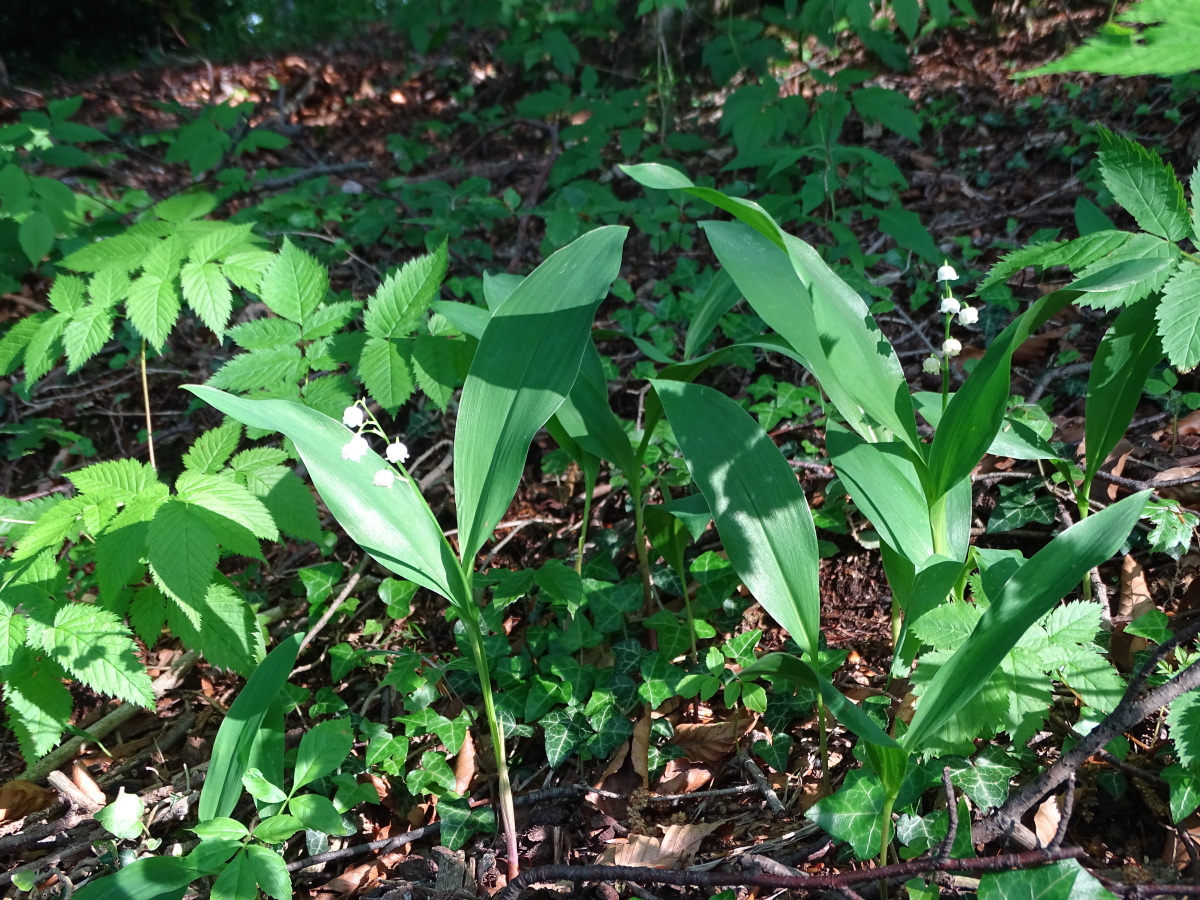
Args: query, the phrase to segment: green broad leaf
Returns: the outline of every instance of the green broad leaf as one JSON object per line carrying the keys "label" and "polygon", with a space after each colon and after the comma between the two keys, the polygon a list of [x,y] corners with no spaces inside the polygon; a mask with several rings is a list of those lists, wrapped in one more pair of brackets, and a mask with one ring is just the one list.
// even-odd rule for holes
{"label": "green broad leaf", "polygon": [[235,326],[228,331],[228,337],[238,346],[247,350],[265,350],[289,347],[296,344],[301,338],[301,331],[299,326],[285,319],[269,317],[249,321]]}
{"label": "green broad leaf", "polygon": [[1149,494],[1141,491],[1076,524],[1060,534],[1017,570],[1002,586],[967,639],[939,669],[922,696],[902,745],[914,752],[921,750],[926,740],[930,738],[981,690],[1023,635],[1092,568],[1107,560],[1119,549],[1138,520]]}
{"label": "green broad leaf", "polygon": [[414,258],[387,277],[367,303],[363,325],[370,337],[382,339],[407,336],[416,326],[431,303],[436,297],[448,268],[448,247],[444,241],[434,252]]}
{"label": "green broad leaf", "polygon": [[207,872],[198,871],[190,865],[188,858],[159,856],[139,859],[121,868],[111,875],[92,880],[74,893],[76,900],[181,900],[188,886]]}
{"label": "green broad leaf", "polygon": [[789,761],[793,740],[789,734],[775,734],[770,742],[763,740],[755,741],[752,747],[753,753],[761,758],[774,770],[781,773],[789,771]]}
{"label": "green broad leaf", "polygon": [[585,346],[578,376],[566,399],[555,415],[555,419],[566,435],[584,450],[598,458],[613,461],[630,481],[641,481],[641,463],[634,454],[629,436],[611,409],[608,392],[608,382],[605,376],[601,359],[593,341],[588,341]]}
{"label": "green broad leaf", "polygon": [[199,823],[193,828],[188,829],[204,840],[224,839],[240,840],[250,835],[249,830],[244,824],[237,820],[225,817],[220,817]]}
{"label": "green broad leaf", "polygon": [[1147,540],[1152,552],[1166,553],[1177,559],[1190,547],[1195,529],[1200,525],[1200,516],[1188,509],[1183,508],[1178,501],[1169,499],[1159,500],[1155,498],[1148,503],[1144,518],[1153,526]]}
{"label": "green broad leaf", "polygon": [[1099,647],[1089,645],[1070,648],[1066,662],[1059,668],[1059,678],[1078,695],[1085,705],[1103,713],[1109,713],[1117,706],[1125,692],[1127,686],[1124,680],[1103,655]]}
{"label": "green broad leaf", "polygon": [[333,719],[319,723],[303,735],[296,760],[292,786],[293,791],[333,772],[349,758],[353,745],[353,736],[347,719]]}
{"label": "green broad leaf", "polygon": [[256,800],[263,804],[282,803],[288,799],[288,795],[280,788],[268,780],[258,769],[250,767],[242,777],[242,783],[248,793]]}
{"label": "green broad leaf", "polygon": [[268,844],[283,844],[306,826],[299,818],[289,814],[276,814],[263,819],[254,829],[254,837]]}
{"label": "green broad leaf", "polygon": [[827,426],[826,439],[828,452],[839,477],[846,486],[856,505],[867,517],[886,543],[911,561],[922,562],[934,553],[928,510],[912,463],[906,458],[900,444],[870,443],[830,421]]}
{"label": "green broad leaf", "polygon": [[817,582],[818,554],[815,530],[804,493],[786,460],[758,424],[732,400],[707,387],[680,382],[652,381],[695,481],[706,498],[726,550],[742,581],[768,613],[812,656],[819,646],[820,596]]}
{"label": "green broad leaf", "polygon": [[811,247],[790,236],[780,236],[784,251],[774,241],[738,223],[710,222],[701,223],[716,254],[757,314],[792,346],[798,358],[816,377],[834,405],[852,428],[869,441],[884,440],[894,436],[915,452],[921,452],[909,392],[898,358],[870,315],[863,299],[830,270]]}
{"label": "green broad leaf", "polygon": [[1199,161],[1189,180],[1189,188],[1192,198],[1191,218],[1193,242],[1200,240],[1200,206],[1197,202],[1197,198],[1200,198],[1200,163]]}
{"label": "green broad leaf", "polygon": [[301,379],[305,366],[300,349],[295,346],[283,346],[246,352],[233,357],[209,379],[208,385],[215,388],[247,392],[262,388],[274,388],[282,384],[293,385]]}
{"label": "green broad leaf", "polygon": [[427,751],[422,754],[418,765],[409,769],[405,776],[405,784],[411,794],[419,796],[431,793],[439,797],[453,794],[455,787],[455,777],[446,760],[444,754],[434,751]]}
{"label": "green broad leaf", "polygon": [[126,310],[131,323],[154,350],[161,351],[171,330],[178,318],[181,308],[181,303],[173,277],[164,277],[151,274],[147,271],[132,282],[126,302]]}
{"label": "green broad leaf", "polygon": [[73,700],[63,681],[65,674],[56,662],[23,646],[17,648],[5,674],[3,689],[8,725],[16,737],[23,757],[29,765],[49,752],[57,743],[70,718],[73,707]]}
{"label": "green broad leaf", "polygon": [[57,549],[65,539],[73,539],[80,534],[96,535],[106,526],[116,513],[115,501],[110,497],[85,495],[64,501],[43,512],[32,525],[27,528],[17,544],[17,548],[11,557],[14,562],[28,559],[47,549]]}
{"label": "green broad leaf", "polygon": [[256,900],[258,895],[255,874],[255,867],[249,858],[245,848],[233,857],[213,883],[210,894],[210,900]]}
{"label": "green broad leaf", "polygon": [[998,485],[999,498],[988,520],[987,533],[999,533],[1025,527],[1031,524],[1049,525],[1053,523],[1057,510],[1057,502],[1054,496],[1045,493],[1041,484],[1018,483],[1010,485]]}
{"label": "green broad leaf", "polygon": [[917,214],[894,202],[890,207],[873,209],[873,213],[879,220],[880,230],[893,238],[902,249],[914,252],[930,265],[936,265],[943,260],[944,256]]}
{"label": "green broad leaf", "polygon": [[102,693],[151,708],[155,702],[149,676],[137,656],[137,648],[129,631],[116,615],[94,604],[70,603],[60,608],[55,616],[52,632],[53,643],[45,647],[63,668],[85,684]]}
{"label": "green broad leaf", "polygon": [[1125,627],[1125,633],[1146,639],[1158,644],[1163,643],[1171,637],[1173,633],[1170,628],[1170,619],[1160,610],[1154,609],[1136,618]]}
{"label": "green broad leaf", "polygon": [[516,288],[492,316],[475,355],[461,395],[455,443],[455,489],[462,560],[472,560],[507,510],[521,477],[532,438],[561,405],[576,379],[595,311],[619,272],[621,248],[628,229],[611,225],[591,231],[547,259]]}
{"label": "green broad leaf", "polygon": [[218,541],[201,513],[177,499],[173,498],[163,503],[150,523],[147,545],[149,562],[156,581],[163,590],[186,607],[197,608],[202,604],[215,570],[218,557]]}
{"label": "green broad leaf", "polygon": [[358,462],[343,458],[342,451],[352,435],[343,425],[321,413],[294,402],[279,400],[245,400],[207,387],[190,385],[185,388],[215,407],[250,426],[280,432],[293,441],[325,503],[351,538],[396,575],[423,585],[468,609],[473,603],[462,580],[461,571],[437,521],[411,481],[397,481],[387,488],[373,484],[376,472],[393,469],[371,450]]}
{"label": "green broad leaf", "polygon": [[920,120],[913,108],[913,101],[906,95],[898,91],[881,87],[862,87],[852,92],[851,101],[856,111],[868,122],[878,122],[891,131],[916,143],[920,143]]}
{"label": "green broad leaf", "polygon": [[139,266],[142,260],[157,243],[152,236],[126,232],[120,235],[87,245],[67,256],[60,264],[63,268],[78,272],[96,272],[111,266],[121,271],[127,272]]}
{"label": "green broad leaf", "polygon": [[282,855],[267,848],[250,843],[245,849],[246,858],[254,873],[255,879],[262,892],[276,900],[290,900],[292,893],[290,874]]}
{"label": "green broad leaf", "polygon": [[278,531],[270,513],[262,501],[231,476],[218,473],[207,474],[188,470],[183,472],[176,481],[177,501],[202,507],[219,516],[237,523],[260,539],[278,540]]}
{"label": "green broad leaf", "polygon": [[288,808],[290,812],[303,822],[306,828],[325,834],[345,836],[353,833],[353,829],[347,826],[331,801],[325,797],[313,794],[297,795],[289,801]]}
{"label": "green broad leaf", "polygon": [[183,266],[180,275],[184,298],[208,328],[222,338],[232,309],[232,293],[228,281],[218,265],[213,262],[189,262]]}
{"label": "green broad leaf", "polygon": [[259,294],[263,277],[276,260],[276,253],[257,247],[248,247],[228,253],[223,262],[222,271],[236,286]]}
{"label": "green broad leaf", "polygon": [[75,315],[63,331],[63,341],[69,361],[68,372],[73,373],[79,370],[81,366],[102,349],[113,335],[113,315],[110,309],[97,305],[88,305]]}
{"label": "green broad leaf", "polygon": [[372,398],[392,415],[411,397],[413,389],[413,379],[407,363],[393,342],[385,338],[371,337],[366,342],[359,361],[359,374],[363,384]]}
{"label": "green broad leaf", "polygon": [[989,744],[970,761],[959,758],[945,758],[941,762],[951,768],[951,782],[964,792],[982,810],[1001,806],[1009,797],[1011,781],[1021,770],[1004,749],[994,744]]}
{"label": "green broad leaf", "polygon": [[199,191],[190,193],[178,194],[160,202],[153,207],[154,213],[163,220],[176,224],[202,218],[216,208],[218,201],[217,196],[206,192]]}
{"label": "green broad leaf", "polygon": [[541,591],[549,598],[552,603],[558,604],[565,608],[568,614],[573,615],[583,606],[584,592],[582,580],[575,570],[559,560],[550,559],[537,571],[536,582]]}
{"label": "green broad leaf", "polygon": [[162,630],[167,616],[167,600],[156,586],[150,585],[138,588],[131,601],[127,618],[135,634],[147,645],[153,646]]}
{"label": "green broad leaf", "polygon": [[311,341],[326,337],[336,332],[354,317],[363,305],[357,301],[339,301],[323,304],[317,308],[313,315],[306,321],[302,335],[305,340]]}
{"label": "green broad leaf", "polygon": [[236,251],[250,249],[256,249],[252,232],[253,228],[251,224],[235,224],[227,222],[205,222],[206,231],[195,239],[188,248],[187,259],[190,263],[202,264],[223,259]]}
{"label": "green broad leaf", "polygon": [[[1158,305],[1150,296],[1124,309],[1109,328],[1096,351],[1089,374],[1085,424],[1085,449],[1084,486],[1090,485],[1097,471],[1125,434],[1141,399],[1147,375],[1164,353],[1156,332],[1155,311]],[[1200,361],[1200,331],[1195,338],[1195,357]],[[1186,267],[1180,269],[1175,278],[1187,271]],[[1200,316],[1200,303],[1196,305],[1195,313]]]}
{"label": "green broad leaf", "polygon": [[859,859],[866,860],[878,855],[882,837],[882,821],[885,793],[882,781],[872,773],[862,769],[848,771],[841,787],[833,794],[820,800],[811,807],[805,815],[834,838],[849,843]]}
{"label": "green broad leaf", "polygon": [[[1158,334],[1162,341],[1162,346],[1171,364],[1180,370],[1188,371],[1200,364],[1200,266],[1186,262],[1181,264],[1163,289],[1161,301],[1155,314],[1158,320]],[[1136,382],[1137,378],[1130,378],[1130,382]]]}
{"label": "green broad leaf", "polygon": [[1169,784],[1169,804],[1172,821],[1178,824],[1200,807],[1200,774],[1196,767],[1177,763],[1164,769],[1159,775]]}
{"label": "green broad leaf", "polygon": [[984,873],[980,879],[978,895],[979,900],[1116,900],[1113,894],[1103,888],[1100,882],[1082,868],[1077,860],[1070,859],[1033,869],[1009,870],[997,873]]}
{"label": "green broad leaf", "polygon": [[259,293],[264,303],[279,316],[304,327],[328,293],[328,277],[323,267],[313,258],[286,239],[275,260],[263,275]]}
{"label": "green broad leaf", "polygon": [[283,689],[294,665],[302,635],[294,634],[275,647],[256,668],[230,707],[214,741],[209,771],[201,793],[199,805],[199,820],[203,822],[218,817],[228,817],[233,811],[242,792],[242,776],[248,771],[251,748],[270,707]]}
{"label": "green broad leaf", "polygon": [[33,267],[39,266],[46,255],[50,252],[56,237],[54,225],[48,216],[41,212],[36,211],[29,214],[21,223],[18,229],[18,241],[22,250]]}
{"label": "green broad leaf", "polygon": [[97,821],[114,836],[122,840],[135,840],[141,837],[143,833],[142,817],[144,813],[144,804],[137,794],[127,794],[123,786],[119,790],[116,798],[94,814]]}
{"label": "green broad leaf", "polygon": [[439,410],[445,411],[453,394],[454,388],[462,382],[470,363],[469,348],[464,341],[422,335],[417,337],[412,347],[411,362],[417,385]]}
{"label": "green broad leaf", "polygon": [[1098,155],[1102,178],[1115,199],[1133,216],[1142,230],[1172,241],[1178,241],[1190,235],[1190,224],[1183,186],[1170,167],[1157,155],[1136,142],[1114,134],[1103,127],[1097,127],[1100,144]]}
{"label": "green broad leaf", "polygon": [[230,459],[236,450],[242,435],[242,425],[234,420],[226,420],[221,426],[207,431],[194,441],[190,449],[184,454],[183,461],[186,469],[201,474],[210,474],[218,472]]}

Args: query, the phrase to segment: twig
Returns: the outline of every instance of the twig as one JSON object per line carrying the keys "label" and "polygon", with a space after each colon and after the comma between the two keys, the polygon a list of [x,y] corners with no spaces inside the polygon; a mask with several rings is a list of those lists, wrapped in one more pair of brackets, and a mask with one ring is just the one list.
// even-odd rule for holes
{"label": "twig", "polygon": [[250,188],[250,192],[286,189],[309,179],[327,175],[334,175],[370,171],[373,167],[372,163],[364,161],[354,161],[345,163],[312,166],[286,175],[268,178],[253,184]]}
{"label": "twig", "polygon": [[1189,484],[1200,481],[1200,473],[1193,475],[1169,479],[1144,481],[1126,478],[1109,473],[1099,469],[1094,475],[1102,480],[1134,491],[1149,490],[1157,492],[1162,488]]}
{"label": "twig", "polygon": [[1019,821],[1030,808],[1074,774],[1083,763],[1110,741],[1190,690],[1200,686],[1200,662],[1195,662],[1162,685],[1141,696],[1142,689],[1160,661],[1176,647],[1200,634],[1200,620],[1178,632],[1158,647],[1132,680],[1118,705],[1105,719],[1043,773],[1010,796],[1004,805],[978,823],[973,830],[974,843],[983,843],[1009,837],[1027,846],[1034,837]]}
{"label": "twig", "polygon": [[358,583],[370,559],[365,553],[348,578],[344,588],[302,639],[298,650],[298,654],[304,650],[337,612]]}
{"label": "twig", "polygon": [[1062,809],[1059,814],[1059,821],[1055,832],[1048,846],[1053,847],[1060,846],[1065,838],[1068,826],[1073,810],[1075,795],[1076,777],[1073,771],[1067,781],[1067,788]]}
{"label": "twig", "polygon": [[825,876],[797,876],[739,872],[672,871],[647,867],[591,865],[587,866],[551,865],[525,870],[498,895],[498,900],[516,900],[529,885],[540,882],[568,881],[575,883],[598,881],[619,881],[635,884],[667,884],[681,886],[720,887],[745,886],[812,890],[827,889],[839,891],[857,884],[881,880],[901,880],[930,872],[1001,871],[1030,868],[1065,859],[1079,859],[1087,854],[1080,848],[1047,849],[995,856],[935,861],[928,858],[876,868],[856,870]]}
{"label": "twig", "polygon": [[770,810],[777,816],[781,818],[788,818],[788,813],[772,786],[758,766],[747,755],[740,755],[736,760],[755,783],[763,795]]}
{"label": "twig", "polygon": [[936,847],[932,855],[935,860],[943,860],[950,857],[956,836],[959,823],[957,803],[951,778],[951,767],[945,766],[942,772],[942,783],[947,803],[948,826],[946,836]]}

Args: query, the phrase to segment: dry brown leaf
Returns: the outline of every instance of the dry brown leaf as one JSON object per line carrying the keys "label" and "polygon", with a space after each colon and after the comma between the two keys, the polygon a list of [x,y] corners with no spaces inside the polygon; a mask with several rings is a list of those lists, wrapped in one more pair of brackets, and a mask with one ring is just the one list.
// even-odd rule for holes
{"label": "dry brown leaf", "polygon": [[621,865],[671,869],[686,866],[695,856],[703,839],[719,827],[721,823],[699,823],[667,826],[662,838],[631,834],[627,840],[614,842],[597,859],[598,864]]}
{"label": "dry brown leaf", "polygon": [[0,786],[0,822],[14,821],[53,804],[55,797],[54,793],[28,781],[12,780]]}
{"label": "dry brown leaf", "polygon": [[738,739],[752,729],[757,721],[757,716],[740,716],[721,722],[697,724],[685,723],[676,726],[675,733],[670,742],[682,750],[686,758],[694,762],[720,762],[732,752]]}
{"label": "dry brown leaf", "polygon": [[470,729],[466,729],[464,740],[456,758],[455,769],[456,792],[460,795],[469,794],[471,785],[476,772],[476,757],[475,748]]}
{"label": "dry brown leaf", "polygon": [[72,781],[91,801],[102,807],[108,803],[107,797],[90,774],[86,767],[79,761],[75,761],[72,767]]}
{"label": "dry brown leaf", "polygon": [[1061,813],[1058,803],[1058,799],[1054,794],[1046,798],[1038,807],[1034,815],[1034,831],[1039,841],[1040,845],[1044,847],[1048,846],[1056,834],[1061,820]]}
{"label": "dry brown leaf", "polygon": [[643,788],[649,789],[649,764],[648,760],[651,726],[651,717],[649,708],[647,707],[635,725],[630,744],[630,759],[634,772],[641,778]]}
{"label": "dry brown leaf", "polygon": [[656,785],[656,793],[664,795],[688,794],[703,789],[713,781],[714,767],[705,763],[695,763],[683,758],[676,758],[668,761]]}

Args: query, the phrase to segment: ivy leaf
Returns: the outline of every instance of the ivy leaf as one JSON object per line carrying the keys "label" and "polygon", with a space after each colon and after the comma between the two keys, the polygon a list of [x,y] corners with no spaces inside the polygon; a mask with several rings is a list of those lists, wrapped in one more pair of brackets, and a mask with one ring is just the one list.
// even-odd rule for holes
{"label": "ivy leaf", "polygon": [[460,849],[475,834],[493,834],[496,827],[495,812],[489,807],[471,808],[467,798],[444,798],[437,803],[442,824],[441,837],[442,845],[452,850]]}
{"label": "ivy leaf", "polygon": [[1004,749],[994,744],[989,744],[972,760],[950,758],[944,761],[951,769],[951,782],[965,793],[981,809],[1000,806],[1008,799],[1011,779],[1018,774],[1019,768]]}
{"label": "ivy leaf", "polygon": [[981,877],[978,894],[979,900],[1100,900],[1109,898],[1116,900],[1113,894],[1104,889],[1100,883],[1082,868],[1077,860],[1071,859],[1032,869],[1009,870],[998,873],[986,873]]}
{"label": "ivy leaf", "polygon": [[806,816],[836,839],[848,842],[860,859],[869,859],[878,853],[882,835],[881,819],[885,792],[882,781],[873,774],[861,769],[849,771],[837,792],[819,801],[810,808]]}
{"label": "ivy leaf", "polygon": [[548,765],[554,770],[563,764],[588,737],[588,733],[578,712],[564,709],[555,709],[541,717],[540,721],[543,731]]}
{"label": "ivy leaf", "polygon": [[123,785],[119,790],[116,798],[94,814],[97,821],[107,830],[116,837],[123,840],[135,840],[143,835],[142,817],[145,811],[143,802],[137,794],[127,794]]}

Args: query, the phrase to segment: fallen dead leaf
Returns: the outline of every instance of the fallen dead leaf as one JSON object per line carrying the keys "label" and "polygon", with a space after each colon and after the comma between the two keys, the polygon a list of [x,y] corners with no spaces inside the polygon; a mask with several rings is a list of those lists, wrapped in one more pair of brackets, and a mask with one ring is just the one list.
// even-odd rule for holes
{"label": "fallen dead leaf", "polygon": [[475,748],[470,729],[466,729],[465,737],[455,761],[455,772],[456,792],[460,795],[469,794],[471,785],[476,772],[476,757]]}
{"label": "fallen dead leaf", "polygon": [[671,869],[686,866],[693,860],[703,840],[723,823],[695,823],[691,824],[666,826],[662,838],[631,834],[627,840],[612,843],[600,856],[597,862],[601,864],[634,866]]}
{"label": "fallen dead leaf", "polygon": [[0,786],[0,822],[14,821],[53,804],[55,797],[54,793],[28,781],[14,780]]}
{"label": "fallen dead leaf", "polygon": [[1034,831],[1042,847],[1048,846],[1056,834],[1061,820],[1061,813],[1056,795],[1050,795],[1038,807],[1034,815]]}
{"label": "fallen dead leaf", "polygon": [[73,764],[71,777],[74,784],[93,802],[102,807],[108,803],[107,798],[83,763],[77,760]]}
{"label": "fallen dead leaf", "polygon": [[630,760],[634,771],[642,780],[642,787],[649,789],[649,747],[651,727],[651,718],[650,711],[647,706],[635,726],[630,743]]}
{"label": "fallen dead leaf", "polygon": [[740,717],[720,722],[696,724],[690,723],[683,723],[676,726],[675,733],[670,742],[682,750],[686,758],[694,762],[719,762],[729,755],[734,749],[737,740],[751,730],[757,722],[757,716]]}

